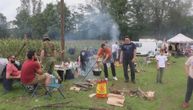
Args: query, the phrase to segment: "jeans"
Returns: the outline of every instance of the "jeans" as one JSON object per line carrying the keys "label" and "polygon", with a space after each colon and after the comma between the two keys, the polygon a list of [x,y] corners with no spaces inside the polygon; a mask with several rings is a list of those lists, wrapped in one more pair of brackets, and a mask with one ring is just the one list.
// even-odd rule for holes
{"label": "jeans", "polygon": [[[103,63],[104,69],[105,78],[108,78],[108,72],[107,63]],[[116,75],[115,70],[115,66],[113,62],[111,64],[110,62],[111,68],[111,69],[113,77],[117,76]]]}
{"label": "jeans", "polygon": [[193,77],[192,79],[189,75],[187,82],[187,88],[185,98],[185,102],[188,103],[191,97],[193,89]]}
{"label": "jeans", "polygon": [[112,55],[115,62],[117,59],[117,52],[113,52]]}
{"label": "jeans", "polygon": [[128,81],[129,80],[128,71],[128,64],[130,66],[131,74],[131,80],[134,81],[135,81],[135,67],[134,63],[130,60],[124,60],[123,58],[123,68],[125,80]]}
{"label": "jeans", "polygon": [[162,83],[163,71],[164,73],[164,68],[159,67],[161,68],[158,69],[156,81],[158,83]]}

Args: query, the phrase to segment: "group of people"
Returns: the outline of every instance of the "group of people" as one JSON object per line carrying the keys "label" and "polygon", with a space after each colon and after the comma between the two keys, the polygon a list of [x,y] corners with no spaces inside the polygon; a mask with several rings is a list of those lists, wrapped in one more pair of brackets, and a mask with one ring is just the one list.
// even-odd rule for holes
{"label": "group of people", "polygon": [[[132,83],[135,83],[135,67],[134,63],[136,58],[136,48],[135,44],[131,42],[131,39],[127,36],[126,36],[123,43],[120,48],[121,49],[121,53],[119,58],[119,62],[123,64],[123,68],[124,74],[125,82],[129,82],[128,70],[128,66],[130,66],[131,72],[131,79]],[[102,61],[104,69],[105,79],[106,80],[108,80],[108,72],[107,63],[110,63],[110,65],[113,77],[114,80],[118,80],[116,76],[116,72],[114,62],[118,57],[116,49],[117,47],[116,45],[112,45],[112,52],[111,49],[106,43],[102,43],[101,46],[98,51],[97,56],[97,62],[100,58],[104,59]]]}
{"label": "group of people", "polygon": [[[12,55],[8,57],[8,62],[6,66],[6,79],[20,79],[23,84],[29,85],[33,85],[38,83],[42,83],[43,84],[47,87],[51,81],[52,76],[51,75],[51,74],[55,76],[58,80],[61,80],[60,76],[57,73],[54,69],[55,61],[55,57],[56,51],[55,47],[48,37],[44,37],[43,40],[43,44],[40,59],[38,58],[35,50],[29,50],[26,54],[27,58],[22,65],[21,70],[19,70],[15,64],[15,57],[16,56]],[[97,60],[98,62],[101,57],[103,59],[102,62],[103,63],[105,80],[108,80],[108,70],[107,63],[110,63],[110,65],[113,77],[113,80],[119,80],[116,76],[116,71],[114,62],[117,60],[121,63],[123,64],[123,70],[124,74],[125,82],[129,82],[130,79],[128,73],[128,66],[130,67],[131,75],[131,82],[135,84],[135,65],[134,63],[136,59],[136,46],[133,42],[132,44],[130,37],[126,36],[123,43],[119,48],[117,44],[113,45],[112,46],[112,50],[106,43],[102,43],[100,48],[98,49],[97,56]],[[188,78],[187,83],[187,89],[184,102],[182,105],[183,108],[187,108],[189,105],[189,101],[191,97],[193,90],[193,56],[191,56],[186,62],[185,64],[186,74]],[[165,55],[165,51],[164,49],[160,49],[160,54],[155,57],[157,63],[156,67],[157,65],[158,74],[157,72],[156,82],[158,83],[162,83],[163,72],[167,65],[167,56]],[[118,56],[117,49],[119,49],[120,47],[121,52],[119,58]],[[83,69],[85,69],[84,64],[81,65],[83,65]],[[82,51],[83,55],[86,53]],[[193,52],[193,47],[192,50]],[[43,69],[42,67],[43,64]]]}
{"label": "group of people", "polygon": [[22,65],[21,70],[18,69],[15,64],[15,57],[16,56],[12,55],[8,57],[8,62],[6,66],[6,79],[20,79],[21,82],[25,85],[34,85],[38,83],[41,83],[47,87],[51,82],[51,78],[55,78],[59,80],[60,81],[61,79],[57,72],[54,70],[55,62],[56,61],[55,58],[56,50],[54,44],[50,41],[49,37],[45,36],[43,39],[42,48],[40,58],[38,58],[38,57],[35,50],[33,50],[29,49],[26,54],[27,59],[26,59]]}

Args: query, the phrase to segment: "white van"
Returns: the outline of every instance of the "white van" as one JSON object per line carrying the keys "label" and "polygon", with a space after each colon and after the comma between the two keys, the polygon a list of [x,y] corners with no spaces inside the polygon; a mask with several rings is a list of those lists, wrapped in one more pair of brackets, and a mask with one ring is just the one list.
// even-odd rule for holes
{"label": "white van", "polygon": [[157,41],[154,39],[139,39],[139,41],[138,42],[134,41],[135,42],[132,42],[136,44],[136,48],[137,50],[136,51],[137,55],[144,56],[150,55],[148,56],[153,57],[156,55],[157,45]]}

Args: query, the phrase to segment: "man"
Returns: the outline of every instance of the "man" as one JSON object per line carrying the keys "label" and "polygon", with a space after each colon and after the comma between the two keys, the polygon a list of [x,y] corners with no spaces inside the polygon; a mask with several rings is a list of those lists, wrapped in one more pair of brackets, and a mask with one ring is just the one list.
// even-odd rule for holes
{"label": "man", "polygon": [[86,68],[89,61],[88,55],[88,51],[85,49],[81,50],[80,53],[79,59],[81,70],[86,71]]}
{"label": "man", "polygon": [[14,79],[17,78],[15,79],[20,78],[21,72],[22,71],[19,71],[17,67],[15,65],[15,56],[13,55],[8,57],[8,62],[6,66],[6,79]]}
{"label": "man", "polygon": [[[191,98],[193,90],[193,55],[190,57],[189,57],[185,64],[185,71],[187,78],[187,87],[184,103],[182,105],[183,108],[188,108],[189,106],[189,102]],[[191,54],[193,50],[193,47],[191,47]]]}
{"label": "man", "polygon": [[136,56],[136,45],[133,43],[131,41],[129,37],[126,37],[124,41],[124,43],[121,47],[121,49],[120,62],[123,63],[123,68],[125,80],[125,82],[129,82],[128,69],[128,65],[130,66],[131,74],[131,79],[132,83],[135,83],[135,67],[134,63]]}
{"label": "man", "polygon": [[102,42],[101,47],[98,51],[97,56],[97,62],[98,60],[98,59],[102,57],[103,59],[103,63],[105,76],[105,80],[108,80],[108,72],[107,63],[110,63],[111,67],[111,69],[113,77],[114,80],[118,80],[116,76],[114,62],[112,57],[112,53],[110,48],[105,45],[107,44],[103,43]]}
{"label": "man", "polygon": [[114,61],[116,61],[118,59],[118,55],[119,47],[117,42],[115,42],[112,46],[112,53]]}
{"label": "man", "polygon": [[47,88],[50,83],[51,81],[51,76],[47,73],[43,73],[42,70],[41,66],[39,62],[37,60],[36,54],[34,50],[29,50],[27,53],[27,60],[23,63],[21,71],[21,81],[23,84],[30,85],[34,85],[38,83],[41,83],[44,84]]}
{"label": "man", "polygon": [[19,71],[19,66],[15,64],[15,56],[13,55],[10,56],[6,59],[8,59],[8,63],[6,64],[6,68],[4,69],[2,73],[3,77],[3,81],[4,93],[5,93],[9,92],[12,88],[13,80],[15,80],[20,79],[21,73],[21,71]]}
{"label": "man", "polygon": [[55,63],[56,59],[55,60],[56,51],[55,47],[53,43],[54,42],[51,42],[48,36],[46,36],[43,38],[43,42],[41,54],[41,61],[39,62],[43,63],[44,71],[47,73],[52,74],[58,78],[58,80],[62,81],[61,80],[61,79],[57,72],[54,70]]}

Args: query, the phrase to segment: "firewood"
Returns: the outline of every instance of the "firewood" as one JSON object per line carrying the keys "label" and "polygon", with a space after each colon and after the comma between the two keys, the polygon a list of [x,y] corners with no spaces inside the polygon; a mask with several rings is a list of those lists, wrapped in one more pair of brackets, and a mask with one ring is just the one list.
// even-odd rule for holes
{"label": "firewood", "polygon": [[124,101],[125,101],[125,97],[121,95],[113,94],[108,94],[108,98],[107,103],[108,104],[116,106],[123,107]]}
{"label": "firewood", "polygon": [[73,84],[76,85],[78,87],[84,88],[88,89],[90,87],[87,85],[79,84],[75,83],[77,84]]}

